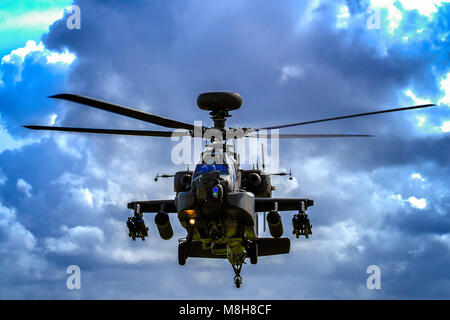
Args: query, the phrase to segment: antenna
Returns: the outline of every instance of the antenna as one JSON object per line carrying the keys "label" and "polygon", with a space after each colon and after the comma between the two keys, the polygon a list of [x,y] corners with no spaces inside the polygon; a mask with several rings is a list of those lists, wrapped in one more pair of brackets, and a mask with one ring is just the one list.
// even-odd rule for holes
{"label": "antenna", "polygon": [[284,176],[289,176],[289,180],[293,180],[292,173],[291,169],[290,168],[289,173],[283,172],[273,173],[269,173],[269,175]]}
{"label": "antenna", "polygon": [[170,174],[165,174],[159,175],[159,171],[157,174],[157,175],[154,180],[156,182],[158,182],[158,179],[161,178],[166,178],[173,177],[176,175]]}

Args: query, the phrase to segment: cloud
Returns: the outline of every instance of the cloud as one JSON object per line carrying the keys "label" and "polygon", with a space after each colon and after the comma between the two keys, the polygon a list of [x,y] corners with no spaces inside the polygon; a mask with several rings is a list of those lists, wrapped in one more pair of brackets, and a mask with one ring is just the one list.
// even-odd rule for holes
{"label": "cloud", "polygon": [[444,94],[444,95],[439,101],[440,104],[445,104],[449,105],[450,103],[450,73],[448,73],[444,78],[443,76],[440,82],[440,87]]}
{"label": "cloud", "polygon": [[[49,100],[44,97],[60,92],[80,93],[183,121],[201,120],[209,125],[208,115],[197,108],[194,101],[200,92],[226,90],[241,92],[245,104],[228,120],[230,125],[246,124],[257,127],[357,113],[405,105],[418,100],[436,101],[445,95],[448,58],[444,37],[446,15],[441,5],[430,20],[396,4],[380,31],[366,28],[368,1],[347,1],[346,28],[335,28],[342,3],[332,1],[236,2],[218,1],[207,3],[168,1],[164,3],[137,1],[131,6],[120,1],[80,1],[82,29],[68,30],[64,18],[54,23],[42,40],[11,48],[0,67],[3,81],[1,114],[6,134],[19,142],[29,136],[40,137],[33,143],[0,149],[1,189],[5,226],[0,234],[13,237],[6,226],[14,226],[23,239],[12,238],[0,260],[3,268],[20,280],[14,285],[4,277],[0,284],[16,297],[49,298],[141,298],[246,299],[250,295],[260,298],[290,299],[313,298],[439,298],[449,296],[449,287],[439,282],[448,277],[449,253],[446,238],[450,231],[448,183],[449,141],[444,129],[425,133],[416,128],[421,118],[424,127],[443,127],[449,113],[445,107],[327,123],[290,129],[282,132],[342,133],[359,132],[377,135],[374,139],[280,141],[281,167],[291,169],[295,180],[272,179],[278,188],[273,196],[311,197],[316,203],[309,211],[313,226],[312,239],[294,239],[290,233],[291,214],[284,215],[285,235],[291,237],[293,253],[285,256],[261,258],[257,266],[244,265],[244,286],[238,291],[232,286],[233,275],[227,261],[190,259],[184,268],[176,264],[177,238],[186,235],[174,215],[170,217],[176,235],[169,241],[160,240],[149,213],[146,217],[151,236],[146,242],[129,240],[125,223],[131,213],[126,207],[127,201],[173,197],[171,181],[153,182],[156,173],[183,170],[169,162],[172,145],[164,140],[133,137],[28,132],[20,126],[27,123],[88,127],[156,129],[155,126],[76,104]],[[78,296],[59,288],[65,284],[67,265],[79,264],[84,281]],[[380,265],[383,279],[383,291],[369,291],[365,286],[367,265]],[[39,265],[27,277],[17,260]],[[23,255],[22,260],[10,258],[12,254]],[[407,31],[409,41],[402,41]]]}
{"label": "cloud", "polygon": [[283,83],[289,80],[290,79],[294,79],[299,78],[303,76],[304,72],[299,66],[291,65],[286,65],[282,67],[281,72],[280,78],[280,82]]}
{"label": "cloud", "polygon": [[51,51],[45,48],[42,42],[38,44],[34,41],[31,40],[26,43],[25,47],[19,48],[12,50],[10,54],[3,56],[0,64],[12,64],[16,66],[18,70],[17,74],[15,76],[15,82],[18,82],[22,80],[21,76],[22,76],[23,65],[25,60],[27,56],[33,56],[35,62],[45,56],[48,64],[55,64],[59,63],[69,65],[76,59],[75,55],[71,53],[66,49],[64,52],[60,53]]}
{"label": "cloud", "polygon": [[421,181],[424,182],[425,180],[420,173],[415,173],[411,175],[412,180],[413,179],[416,179]]}
{"label": "cloud", "polygon": [[67,226],[62,226],[61,229],[62,237],[58,238],[49,238],[45,239],[45,246],[47,251],[54,253],[67,254],[67,253],[76,254],[90,252],[101,244],[104,240],[104,232],[96,226],[77,226],[69,229]]}
{"label": "cloud", "polygon": [[407,200],[411,205],[412,207],[423,210],[424,209],[427,207],[427,201],[425,198],[421,198],[419,199],[413,196],[411,198],[410,196]]}
{"label": "cloud", "polygon": [[393,195],[392,198],[397,200],[402,203],[407,202],[411,205],[411,207],[422,210],[426,208],[427,206],[427,200],[424,198],[417,198],[414,196],[412,196],[405,200],[403,199],[402,195],[398,194],[397,195]]}
{"label": "cloud", "polygon": [[18,179],[17,182],[17,188],[23,192],[27,197],[31,197],[32,196],[31,189],[32,191],[32,186],[23,179]]}
{"label": "cloud", "polygon": [[446,132],[444,133],[450,132],[450,121],[446,121],[442,124],[441,128],[442,132]]}
{"label": "cloud", "polygon": [[64,10],[56,8],[45,10],[35,10],[27,12],[22,12],[22,14],[12,15],[8,15],[4,14],[5,19],[1,20],[0,26],[2,30],[8,30],[10,31],[20,29],[38,29],[43,31],[48,30],[48,27],[54,22],[61,19],[64,14]]}
{"label": "cloud", "polygon": [[[2,82],[0,86],[0,95],[2,99],[2,106],[0,113],[3,125],[8,134],[19,145],[23,145],[38,140],[36,135],[29,135],[30,131],[21,127],[28,121],[34,120],[39,123],[43,118],[48,117],[56,111],[55,105],[50,103],[46,97],[63,87],[66,74],[70,67],[74,56],[66,50],[61,53],[49,50],[44,46],[42,42],[28,41],[24,47],[16,48],[2,58],[0,65],[0,74]],[[45,119],[45,125],[49,121]]]}

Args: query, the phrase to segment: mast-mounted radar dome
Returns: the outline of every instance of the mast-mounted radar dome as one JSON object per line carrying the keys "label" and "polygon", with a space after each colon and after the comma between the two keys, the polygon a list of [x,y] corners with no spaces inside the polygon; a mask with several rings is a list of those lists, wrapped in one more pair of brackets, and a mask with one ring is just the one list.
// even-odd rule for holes
{"label": "mast-mounted radar dome", "polygon": [[238,93],[232,92],[206,92],[208,93],[203,93],[198,96],[197,102],[199,109],[206,110],[215,112],[222,111],[229,111],[239,109],[242,103],[242,97]]}

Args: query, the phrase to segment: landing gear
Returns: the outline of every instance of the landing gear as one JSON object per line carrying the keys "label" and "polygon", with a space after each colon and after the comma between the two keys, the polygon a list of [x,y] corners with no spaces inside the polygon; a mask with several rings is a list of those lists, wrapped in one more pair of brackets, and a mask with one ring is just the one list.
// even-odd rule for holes
{"label": "landing gear", "polygon": [[248,247],[248,251],[250,259],[251,264],[257,264],[258,260],[258,245],[256,240],[255,240],[251,242],[250,243]]}
{"label": "landing gear", "polygon": [[180,243],[179,242],[178,249],[178,259],[179,265],[185,265],[187,259],[186,250],[186,243],[184,242]]}
{"label": "landing gear", "polygon": [[240,287],[242,283],[242,277],[238,276],[235,276],[234,281],[237,288],[241,288]]}
{"label": "landing gear", "polygon": [[233,269],[235,273],[234,282],[236,286],[236,288],[240,288],[240,287],[242,283],[242,276],[241,278],[240,273],[242,268],[242,264],[236,266],[234,265],[232,265]]}
{"label": "landing gear", "polygon": [[193,228],[189,229],[188,234],[186,239],[180,239],[179,242],[180,242],[178,246],[178,259],[179,265],[185,265],[187,259],[189,255],[189,250],[192,242],[192,238]]}

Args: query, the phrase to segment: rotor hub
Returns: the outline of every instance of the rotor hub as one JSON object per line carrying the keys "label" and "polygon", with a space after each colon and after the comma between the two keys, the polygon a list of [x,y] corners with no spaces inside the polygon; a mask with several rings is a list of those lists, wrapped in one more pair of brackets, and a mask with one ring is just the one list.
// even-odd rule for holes
{"label": "rotor hub", "polygon": [[242,98],[238,93],[230,92],[206,92],[208,93],[203,93],[198,96],[197,103],[200,109],[210,111],[210,115],[214,123],[214,127],[224,132],[225,130],[226,118],[230,116],[229,111],[239,109],[242,103]]}
{"label": "rotor hub", "polygon": [[242,104],[242,97],[238,93],[232,92],[207,92],[199,95],[197,101],[198,107],[203,110],[206,110],[214,112],[227,112],[233,110],[239,109]]}

